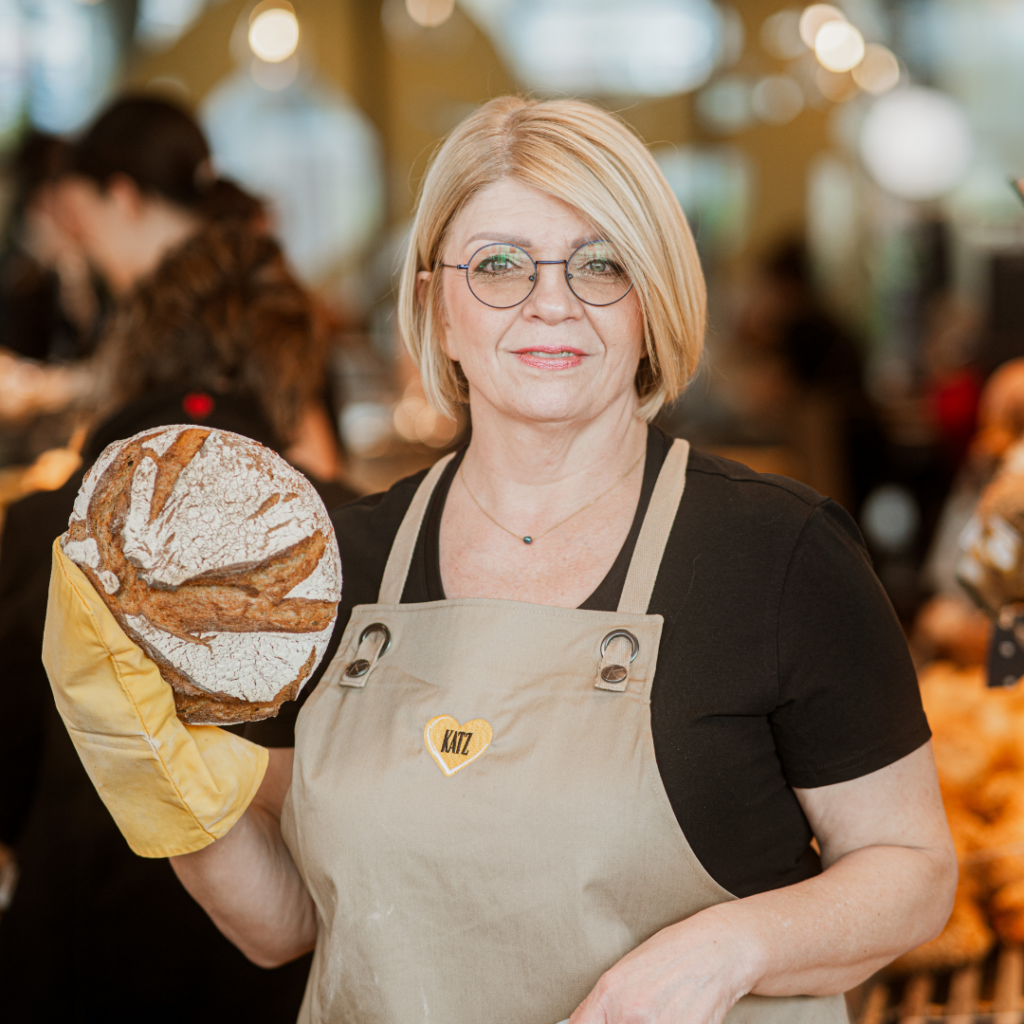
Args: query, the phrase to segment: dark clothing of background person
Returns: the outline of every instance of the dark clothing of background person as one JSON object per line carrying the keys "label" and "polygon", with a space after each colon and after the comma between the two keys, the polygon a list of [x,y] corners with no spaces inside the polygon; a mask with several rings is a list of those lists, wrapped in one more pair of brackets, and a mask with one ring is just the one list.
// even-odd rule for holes
{"label": "dark clothing of background person", "polygon": [[[131,852],[90,782],[55,708],[40,657],[53,539],[65,530],[85,470],[110,442],[162,425],[193,422],[241,433],[272,447],[279,447],[274,432],[254,401],[238,395],[224,396],[177,389],[142,396],[109,418],[94,431],[85,449],[82,469],[59,490],[35,494],[10,507],[0,545],[0,701],[6,711],[0,741],[0,840],[15,847],[22,874],[10,909],[0,918],[0,1019],[7,1024],[65,1024],[72,1021],[220,1024],[241,1019],[250,1024],[294,1024],[309,970],[309,956],[271,972],[254,966],[223,936],[177,880],[167,860],[142,859]],[[331,504],[354,496],[338,484],[320,493]]]}
{"label": "dark clothing of background person", "polygon": [[84,335],[67,315],[61,304],[61,281],[56,272],[39,264],[31,255],[18,245],[12,244],[0,252],[0,347],[20,356],[43,362],[71,362],[89,355],[95,342],[95,334]]}

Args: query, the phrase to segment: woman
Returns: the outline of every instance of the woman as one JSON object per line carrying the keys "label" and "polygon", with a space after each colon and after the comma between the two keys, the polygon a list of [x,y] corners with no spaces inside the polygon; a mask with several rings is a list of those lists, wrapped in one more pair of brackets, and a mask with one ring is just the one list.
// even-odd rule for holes
{"label": "woman", "polygon": [[[725,1020],[771,1022],[846,1020],[841,993],[944,925],[957,876],[912,667],[898,625],[869,567],[854,526],[838,507],[798,484],[687,450],[645,422],[683,387],[700,357],[705,292],[689,228],[652,158],[618,120],[582,102],[489,102],[458,127],[439,152],[424,184],[402,282],[401,323],[432,402],[441,411],[468,400],[474,427],[469,448],[427,473],[334,513],[346,583],[334,658],[298,720],[294,749],[276,749],[253,803],[231,802],[228,828],[187,848],[167,829],[174,870],[223,931],[258,963],[275,964],[316,948],[300,1021],[412,1021],[607,1024]],[[63,677],[61,604],[55,607],[44,657],[59,693],[69,693]]]}
{"label": "woman", "polygon": [[[265,230],[265,211],[259,201],[213,173],[207,142],[191,117],[173,105],[154,98],[129,97],[112,104],[74,149],[70,169],[61,192],[67,225],[114,294],[126,299],[120,322],[108,333],[98,357],[98,394],[102,414],[147,390],[178,385],[183,378],[218,394],[243,394],[258,404],[293,461],[323,481],[339,477],[340,456],[321,397],[325,384],[325,354],[310,298],[294,284],[277,244]],[[251,302],[232,293],[232,283],[258,264],[266,268],[257,316],[251,315]],[[212,352],[202,351],[203,318],[227,325]]]}
{"label": "woman", "polygon": [[[278,245],[259,226],[261,204],[228,183],[207,180],[207,144],[190,116],[151,98],[115,102],[70,153],[75,174],[60,183],[64,216],[120,299],[100,347],[101,410],[83,450],[83,467],[61,489],[32,496],[10,507],[0,544],[0,696],[9,716],[0,749],[0,843],[16,847],[22,876],[10,908],[0,923],[0,1018],[13,1024],[73,1020],[135,1021],[143,1004],[148,1020],[284,1022],[295,1019],[309,966],[302,959],[271,975],[254,966],[224,939],[176,880],[166,862],[137,859],[125,844],[91,783],[56,712],[39,658],[45,614],[51,542],[66,528],[83,474],[108,443],[157,426],[190,422],[232,430],[279,449],[295,436],[316,389],[320,351],[311,299],[290,274]],[[189,984],[173,986],[151,964],[181,961],[188,960]],[[327,501],[350,500],[354,495],[334,483],[325,487]]]}

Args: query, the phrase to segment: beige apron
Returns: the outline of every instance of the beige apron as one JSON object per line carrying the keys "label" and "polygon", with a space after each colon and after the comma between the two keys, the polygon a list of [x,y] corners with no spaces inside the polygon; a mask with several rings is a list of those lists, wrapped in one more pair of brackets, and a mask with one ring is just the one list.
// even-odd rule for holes
{"label": "beige apron", "polygon": [[[498,600],[461,599],[401,605],[400,600],[422,520],[447,458],[425,477],[398,531],[375,604],[355,607],[334,660],[298,719],[294,774],[282,824],[287,843],[314,899],[319,917],[317,945],[300,1021],[319,1024],[551,1024],[568,1017],[606,970],[658,930],[732,897],[703,870],[679,826],[656,766],[648,704],[664,619],[645,612],[685,481],[688,445],[676,440],[659,475],[616,612],[569,609]],[[746,997],[729,1013],[728,1024],[838,1024],[847,1020],[842,997],[781,999]]]}

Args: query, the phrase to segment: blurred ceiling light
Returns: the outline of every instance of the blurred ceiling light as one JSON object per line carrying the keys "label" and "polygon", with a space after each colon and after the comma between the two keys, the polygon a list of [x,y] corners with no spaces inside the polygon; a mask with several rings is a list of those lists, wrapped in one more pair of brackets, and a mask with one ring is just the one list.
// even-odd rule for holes
{"label": "blurred ceiling light", "polygon": [[722,18],[722,40],[721,55],[719,66],[725,68],[732,67],[738,63],[744,53],[746,41],[746,31],[744,22],[742,17],[733,5],[719,3],[718,8]]}
{"label": "blurred ceiling light", "polygon": [[799,10],[794,8],[785,8],[766,18],[761,27],[760,37],[763,48],[772,56],[780,60],[792,60],[800,56],[806,48],[800,34],[800,25],[801,15]]}
{"label": "blurred ceiling light", "polygon": [[[382,173],[377,132],[353,103],[323,80],[309,80],[299,67],[298,80],[287,89],[262,85],[253,79],[251,66],[223,79],[202,101],[202,117],[217,170],[269,202],[276,233],[301,280],[314,284],[332,281],[350,265],[356,265],[379,226],[382,212]],[[273,65],[263,63],[260,72],[288,77],[301,62],[298,58]]]}
{"label": "blurred ceiling light", "polygon": [[107,97],[116,68],[116,26],[111,3],[85,6],[67,0],[34,0],[29,4],[22,4],[25,49],[27,58],[28,114],[32,123],[44,131],[59,133],[73,131],[91,119]]}
{"label": "blurred ceiling light", "polygon": [[135,37],[139,43],[148,48],[164,49],[170,47],[194,25],[205,9],[205,0],[138,0],[135,27]]}
{"label": "blurred ceiling light", "polygon": [[588,96],[666,96],[694,90],[704,84],[723,58],[724,32],[722,9],[709,0],[588,0],[461,0],[461,5],[486,32],[523,88]]}
{"label": "blurred ceiling light", "polygon": [[713,83],[701,91],[696,98],[696,107],[698,115],[705,126],[716,133],[731,134],[747,128],[753,120],[751,101],[751,86],[747,78],[740,75],[731,74],[720,77]]}
{"label": "blurred ceiling light", "polygon": [[418,24],[425,27],[435,27],[444,23],[452,15],[455,5],[455,0],[405,0],[405,7],[411,18]]}
{"label": "blurred ceiling light", "polygon": [[858,85],[867,92],[877,96],[886,93],[898,84],[901,76],[899,63],[895,55],[886,47],[878,44],[867,44],[864,60],[853,71],[853,76]]}
{"label": "blurred ceiling light", "polygon": [[889,94],[876,101],[862,124],[859,146],[861,157],[870,174],[881,187],[899,198],[924,201],[942,197],[959,185],[969,171],[974,155],[974,144],[969,124],[962,109],[946,94],[925,87],[913,86]]}
{"label": "blurred ceiling light", "polygon": [[257,57],[253,57],[250,66],[250,72],[253,79],[260,87],[268,91],[274,92],[283,90],[295,82],[298,76],[299,68],[299,60],[293,55],[286,60],[274,63],[267,62]]}
{"label": "blurred ceiling light", "polygon": [[294,10],[289,3],[282,4],[273,1],[258,5],[251,16],[248,35],[249,45],[252,51],[259,59],[268,63],[277,63],[286,60],[294,54],[298,46],[299,38],[299,26]]}
{"label": "blurred ceiling light", "polygon": [[854,98],[859,93],[859,89],[850,72],[832,72],[823,67],[818,67],[815,76],[814,83],[821,95],[833,103],[844,103]]}
{"label": "blurred ceiling light", "polygon": [[761,79],[754,88],[751,97],[751,104],[754,114],[761,120],[769,124],[782,125],[793,121],[802,111],[804,104],[802,91],[798,83],[789,75],[773,75]]}
{"label": "blurred ceiling light", "polygon": [[17,0],[0,0],[0,141],[6,141],[5,137],[19,129],[27,91],[27,73],[28,56],[23,18]]}
{"label": "blurred ceiling light", "polygon": [[866,48],[863,36],[857,28],[847,22],[831,21],[822,26],[815,38],[814,48],[817,59],[827,70],[839,73],[850,71],[864,60]]}
{"label": "blurred ceiling light", "polygon": [[825,24],[836,21],[845,23],[846,19],[842,11],[830,4],[813,4],[805,9],[800,17],[799,24],[799,35],[808,48],[814,49],[818,33]]}

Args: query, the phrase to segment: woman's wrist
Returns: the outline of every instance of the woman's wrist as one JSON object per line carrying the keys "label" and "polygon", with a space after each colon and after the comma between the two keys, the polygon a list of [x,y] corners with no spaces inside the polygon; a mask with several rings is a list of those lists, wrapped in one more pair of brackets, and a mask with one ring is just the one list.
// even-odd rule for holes
{"label": "woman's wrist", "polygon": [[771,950],[755,920],[742,899],[714,905],[690,920],[699,920],[715,934],[715,941],[723,947],[725,961],[728,966],[729,984],[735,991],[737,999],[752,991],[769,971],[771,962]]}

